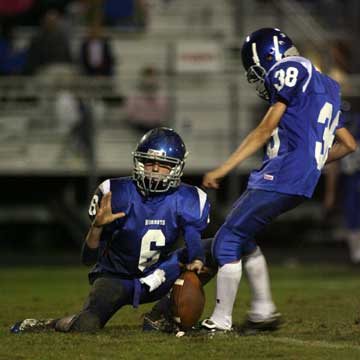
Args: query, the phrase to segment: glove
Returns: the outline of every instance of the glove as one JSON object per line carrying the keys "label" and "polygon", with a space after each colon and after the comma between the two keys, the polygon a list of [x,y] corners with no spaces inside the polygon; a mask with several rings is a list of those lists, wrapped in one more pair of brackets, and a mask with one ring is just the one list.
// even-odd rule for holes
{"label": "glove", "polygon": [[149,286],[149,291],[151,292],[157,289],[160,285],[166,281],[165,272],[165,271],[161,269],[157,269],[151,274],[138,280],[142,283],[144,283]]}

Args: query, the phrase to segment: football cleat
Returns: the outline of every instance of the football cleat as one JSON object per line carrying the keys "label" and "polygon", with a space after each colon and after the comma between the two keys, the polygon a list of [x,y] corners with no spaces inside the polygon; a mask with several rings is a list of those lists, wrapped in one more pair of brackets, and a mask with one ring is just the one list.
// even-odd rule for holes
{"label": "football cleat", "polygon": [[264,319],[253,319],[249,316],[245,321],[240,327],[237,331],[242,335],[255,335],[261,332],[270,331],[274,331],[279,329],[282,322],[281,314],[277,312],[273,312],[268,318]]}
{"label": "football cleat", "polygon": [[225,333],[230,332],[232,331],[232,327],[231,329],[226,329],[218,327],[214,321],[210,319],[206,319],[201,322],[201,324],[202,330],[206,330],[209,333]]}
{"label": "football cleat", "polygon": [[165,318],[163,315],[159,315],[155,314],[152,310],[144,315],[143,326],[143,331],[157,331],[167,333],[177,333],[179,330],[178,326],[174,323]]}
{"label": "football cleat", "polygon": [[47,319],[43,320],[31,319],[26,319],[16,323],[11,327],[10,332],[15,334],[29,332],[42,332],[52,330],[54,330],[56,325],[57,319]]}

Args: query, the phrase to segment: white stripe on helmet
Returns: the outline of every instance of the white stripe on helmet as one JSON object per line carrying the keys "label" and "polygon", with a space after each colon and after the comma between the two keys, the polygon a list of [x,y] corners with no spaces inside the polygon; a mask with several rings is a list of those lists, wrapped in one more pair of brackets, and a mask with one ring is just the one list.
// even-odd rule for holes
{"label": "white stripe on helmet", "polygon": [[254,41],[252,44],[252,49],[253,57],[252,57],[255,64],[256,65],[260,66],[260,60],[257,53],[256,44]]}
{"label": "white stripe on helmet", "polygon": [[276,35],[274,36],[273,37],[274,46],[275,54],[275,60],[277,61],[281,60],[282,56],[280,52],[279,47],[278,37]]}

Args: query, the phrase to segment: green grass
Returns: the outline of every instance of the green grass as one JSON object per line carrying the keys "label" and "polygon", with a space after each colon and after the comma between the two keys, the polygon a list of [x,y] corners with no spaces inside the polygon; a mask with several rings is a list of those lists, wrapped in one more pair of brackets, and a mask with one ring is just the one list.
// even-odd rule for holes
{"label": "green grass", "polygon": [[[319,359],[360,359],[360,325],[355,323],[360,314],[360,272],[346,266],[312,265],[293,268],[271,267],[273,295],[279,309],[284,315],[285,323],[278,332],[259,336],[243,337],[232,335],[220,335],[213,338],[203,337],[178,337],[161,334],[145,334],[141,332],[141,314],[149,309],[150,305],[144,305],[137,310],[127,307],[120,310],[102,331],[95,335],[51,333],[11,335],[8,328],[18,320],[29,317],[39,318],[56,317],[74,313],[80,308],[88,290],[86,269],[70,267],[0,268],[0,360],[97,359],[187,359]],[[242,280],[234,312],[234,323],[240,323],[244,317],[249,305],[249,291],[246,280]],[[204,317],[210,314],[214,303],[214,281],[206,287],[207,301]]]}

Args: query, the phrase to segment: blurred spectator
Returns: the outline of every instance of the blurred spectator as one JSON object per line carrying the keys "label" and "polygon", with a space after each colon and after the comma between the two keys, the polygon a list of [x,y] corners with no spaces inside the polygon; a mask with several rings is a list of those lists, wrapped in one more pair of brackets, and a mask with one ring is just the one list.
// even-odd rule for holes
{"label": "blurred spectator", "polygon": [[[329,164],[325,170],[325,188],[324,207],[328,217],[334,214],[338,204],[341,212],[345,232],[344,237],[349,249],[350,260],[354,263],[360,264],[360,151],[359,147],[360,141],[360,110],[358,98],[343,96],[342,114],[346,128],[350,131],[358,143],[358,147],[356,151],[338,162]],[[351,91],[349,80],[350,62],[350,53],[349,46],[344,42],[339,40],[334,42],[331,47],[332,65],[329,71],[329,75],[339,82],[344,93]]]}
{"label": "blurred spectator", "polygon": [[353,263],[360,264],[360,147],[360,113],[357,113],[349,125],[349,129],[353,134],[357,141],[358,147],[356,151],[349,158],[345,158],[341,161],[340,166],[341,176],[339,186],[341,190],[342,199],[341,200],[342,212],[344,220],[344,224],[347,231],[346,238],[350,253],[350,258]]}
{"label": "blurred spectator", "polygon": [[143,133],[155,127],[166,126],[168,122],[169,112],[169,108],[168,97],[160,90],[159,73],[157,69],[151,66],[147,66],[142,69],[138,83],[136,92],[128,97],[126,107],[127,121],[135,128]]}
{"label": "blurred spectator", "polygon": [[351,65],[350,66],[350,61],[351,57],[350,48],[348,44],[342,40],[334,41],[330,48],[331,55],[332,59],[332,64],[329,71],[329,75],[334,79],[340,83],[343,92],[349,92],[349,83],[348,79]]}
{"label": "blurred spectator", "polygon": [[118,0],[104,0],[103,5],[104,23],[111,26],[123,24],[131,24],[132,18],[134,11],[134,0],[124,0],[119,2]]}
{"label": "blurred spectator", "polygon": [[[77,0],[75,3],[76,10],[80,16],[80,22],[87,26],[91,26],[96,23],[102,23],[103,19],[103,4],[104,0]],[[72,5],[72,12],[74,9],[74,5]]]}
{"label": "blurred spectator", "polygon": [[328,215],[335,211],[338,204],[342,215],[345,232],[344,237],[349,249],[350,260],[356,264],[360,264],[360,147],[360,111],[352,111],[346,114],[348,131],[349,130],[357,140],[358,146],[356,151],[343,159],[338,163],[333,163],[326,167],[325,176],[325,189],[324,206]]}
{"label": "blurred spectator", "polygon": [[149,10],[147,0],[135,0],[135,7],[134,18],[133,22],[135,26],[142,29],[146,29],[147,26],[149,22]]}
{"label": "blurred spectator", "polygon": [[74,94],[71,87],[71,82],[66,79],[66,77],[63,79],[58,79],[57,83],[58,87],[55,96],[53,107],[54,119],[58,133],[62,135],[63,139],[63,146],[58,160],[64,160],[69,154],[88,157],[90,149],[89,136],[90,127],[89,124],[88,111],[83,100]]}
{"label": "blurred spectator", "polygon": [[33,6],[34,2],[34,0],[1,0],[0,3],[0,12],[1,16],[16,16],[23,13],[27,11]]}
{"label": "blurred spectator", "polygon": [[[100,6],[94,7],[91,0],[76,0],[68,4],[65,10],[67,14],[67,19],[71,25],[76,26],[88,26],[96,21],[101,20],[101,10]],[[96,16],[95,14],[100,14]]]}
{"label": "blurred spectator", "polygon": [[[356,139],[358,144],[357,150],[347,158],[343,159],[340,164],[340,169],[341,175],[339,185],[339,189],[341,189],[342,210],[345,226],[347,230],[346,238],[349,248],[351,261],[354,263],[360,264],[360,147],[360,113],[358,108],[358,112],[352,111],[351,118],[348,127]],[[358,99],[354,100],[358,102]]]}
{"label": "blurred spectator", "polygon": [[104,0],[103,7],[104,23],[109,26],[129,27],[144,28],[147,26],[148,12],[147,4],[146,0]]}
{"label": "blurred spectator", "polygon": [[16,49],[13,44],[12,28],[4,25],[0,27],[0,75],[17,75],[22,73],[25,62],[26,56],[26,51],[23,49]]}
{"label": "blurred spectator", "polygon": [[[45,13],[52,9],[55,9],[61,13],[66,14],[69,10],[73,3],[80,1],[76,0],[9,0],[0,0],[0,24],[4,24],[12,26],[39,26]],[[83,4],[88,2],[91,0],[82,0]]]}
{"label": "blurred spectator", "polygon": [[102,30],[100,25],[96,25],[91,28],[87,37],[83,41],[81,48],[81,63],[84,71],[86,75],[95,76],[109,76],[113,75],[113,67],[114,63],[112,50],[108,39],[102,36]]}
{"label": "blurred spectator", "polygon": [[30,12],[32,8],[36,5],[34,0],[0,0],[0,24],[12,27],[13,26],[19,24],[26,23],[28,18],[30,17]]}
{"label": "blurred spectator", "polygon": [[70,89],[68,89],[65,87],[59,87],[59,88],[55,95],[54,105],[55,119],[57,123],[57,129],[63,134],[69,134],[72,130],[80,121],[80,106],[79,101]]}
{"label": "blurred spectator", "polygon": [[30,75],[36,73],[40,69],[48,65],[57,64],[72,64],[72,59],[68,35],[63,28],[59,12],[55,10],[49,10],[44,17],[42,26],[38,33],[32,38],[29,49],[27,62],[25,68],[25,74]]}

